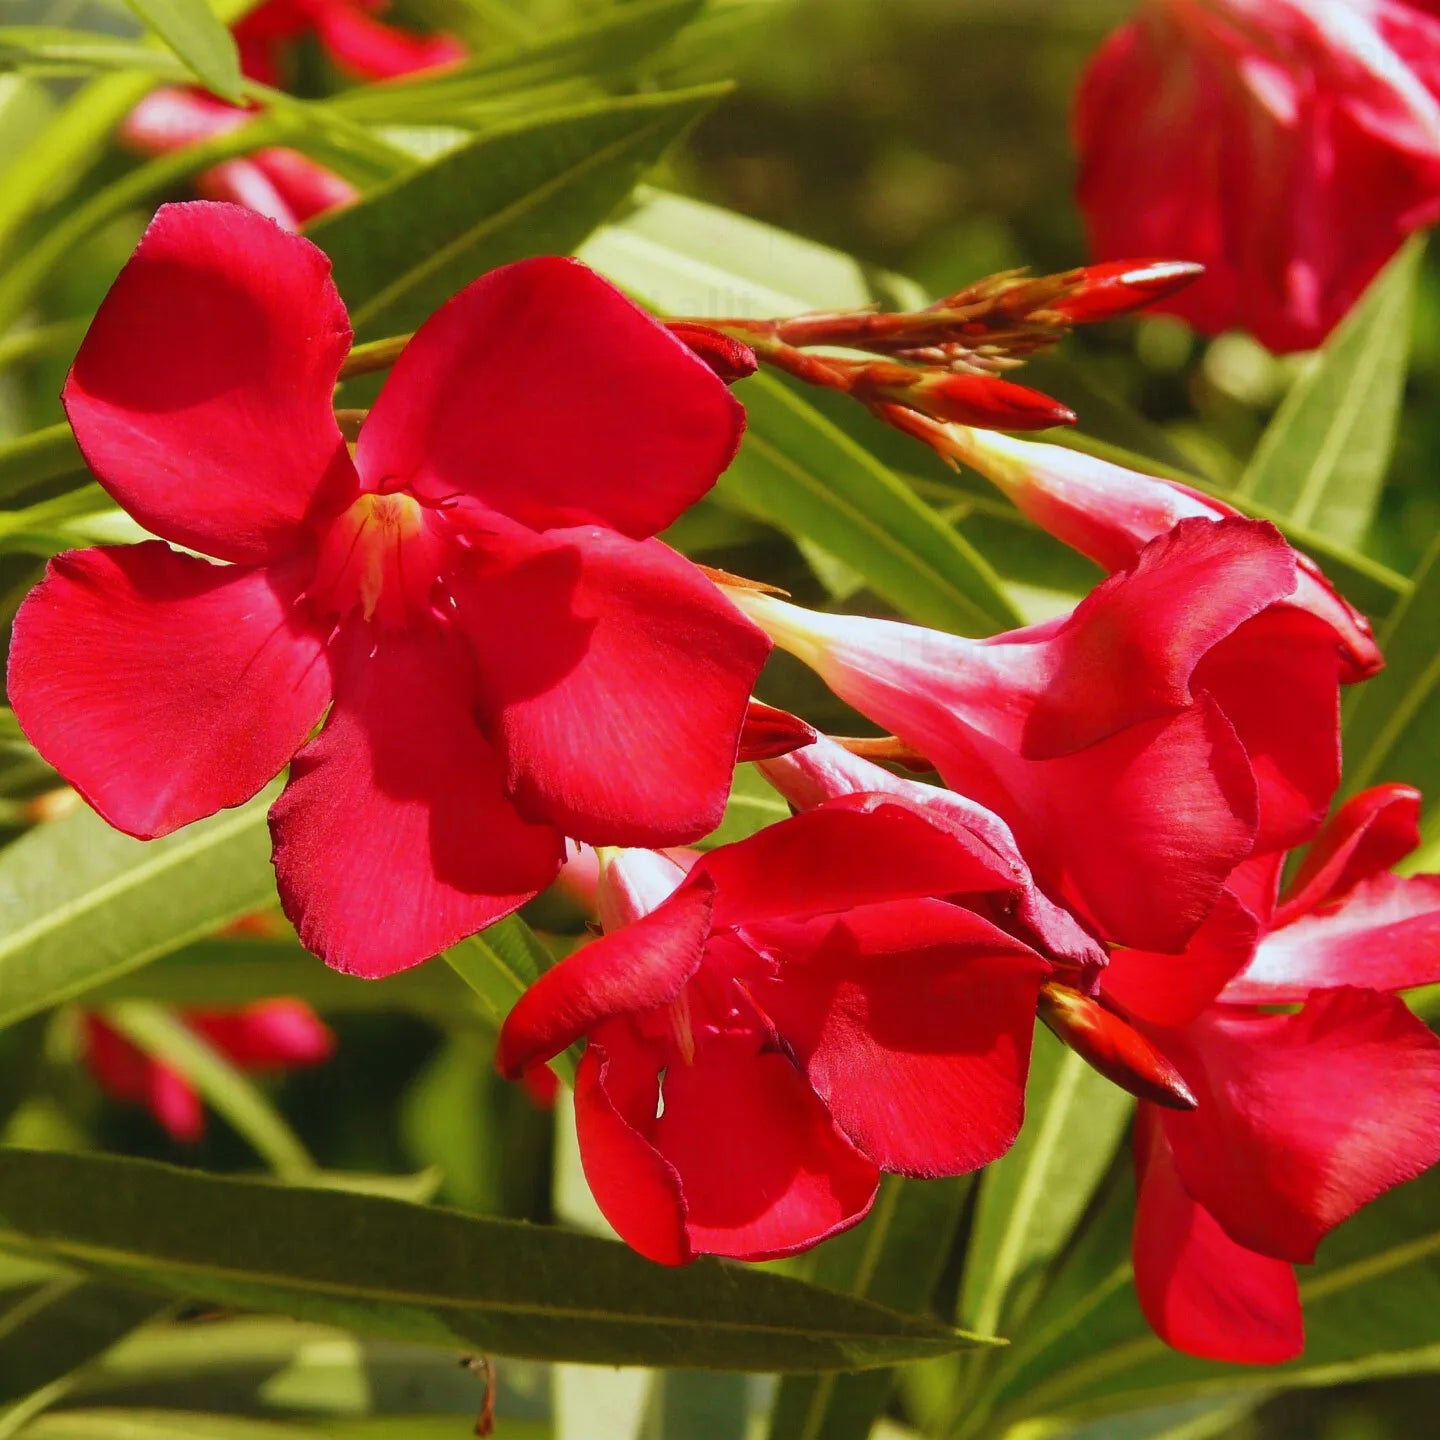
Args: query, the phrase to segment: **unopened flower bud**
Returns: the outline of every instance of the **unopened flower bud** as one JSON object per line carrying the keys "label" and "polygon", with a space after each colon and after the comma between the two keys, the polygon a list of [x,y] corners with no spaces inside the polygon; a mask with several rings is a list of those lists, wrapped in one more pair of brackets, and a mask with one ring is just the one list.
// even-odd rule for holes
{"label": "unopened flower bud", "polygon": [[1205,266],[1193,262],[1160,260],[1109,261],[1076,271],[1077,287],[1067,295],[1053,302],[1051,308],[1076,323],[1090,323],[1113,318],[1166,298],[1198,279],[1204,272]]}
{"label": "unopened flower bud", "polygon": [[786,711],[772,707],[752,698],[748,706],[739,744],[738,760],[743,762],[773,759],[814,743],[818,734],[808,723]]}
{"label": "unopened flower bud", "polygon": [[758,364],[754,351],[748,346],[715,329],[688,321],[668,323],[667,328],[728,384],[755,374]]}
{"label": "unopened flower bud", "polygon": [[861,398],[901,404],[937,420],[1003,430],[1037,430],[1075,423],[1075,412],[1042,393],[995,376],[917,369],[894,365],[867,366],[851,391]]}
{"label": "unopened flower bud", "polygon": [[1051,981],[1042,987],[1039,998],[1039,1016],[1056,1036],[1098,1072],[1136,1097],[1170,1109],[1194,1110],[1197,1100],[1178,1070],[1152,1044],[1124,1020],[1094,1000]]}

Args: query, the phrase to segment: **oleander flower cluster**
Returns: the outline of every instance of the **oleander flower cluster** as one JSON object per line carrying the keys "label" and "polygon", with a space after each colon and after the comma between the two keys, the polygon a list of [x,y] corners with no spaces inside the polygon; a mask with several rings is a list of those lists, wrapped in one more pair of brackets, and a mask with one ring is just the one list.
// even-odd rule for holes
{"label": "oleander flower cluster", "polygon": [[[864,1218],[883,1175],[957,1176],[1002,1157],[1019,1133],[1036,1012],[1075,1050],[1137,1096],[1135,1280],[1147,1318],[1167,1343],[1200,1356],[1277,1362],[1304,1345],[1295,1269],[1356,1209],[1440,1159],[1440,1044],[1396,992],[1440,979],[1440,877],[1397,878],[1392,867],[1417,844],[1418,795],[1391,784],[1337,802],[1340,693],[1382,666],[1368,623],[1277,530],[1196,492],[1062,448],[992,432],[1020,405],[995,363],[1183,282],[1194,268],[1147,261],[978,287],[911,315],[663,325],[577,261],[531,258],[476,278],[410,337],[358,429],[346,435],[333,409],[352,334],[323,253],[253,210],[198,201],[162,207],[96,316],[64,388],[66,415],[95,478],[156,539],[59,555],[16,618],[8,683],[17,718],[36,747],[112,826],[149,839],[251,798],[288,770],[270,814],[278,895],[304,943],[339,970],[376,979],[416,964],[518,908],[560,875],[592,898],[602,934],[543,973],[505,1020],[497,1060],[516,1079],[581,1043],[574,1102],[583,1167],[602,1212],[636,1251],[667,1265],[710,1254],[757,1260],[801,1252]],[[995,482],[1029,518],[1109,572],[1068,614],[985,639],[798,606],[754,579],[703,570],[655,537],[714,487],[740,444],[745,413],[728,386],[760,361],[839,391]],[[773,645],[799,658],[884,737],[839,740],[753,698]],[[739,759],[753,760],[794,813],[737,842],[696,851],[720,820]],[[837,365],[808,344],[870,355]]]}

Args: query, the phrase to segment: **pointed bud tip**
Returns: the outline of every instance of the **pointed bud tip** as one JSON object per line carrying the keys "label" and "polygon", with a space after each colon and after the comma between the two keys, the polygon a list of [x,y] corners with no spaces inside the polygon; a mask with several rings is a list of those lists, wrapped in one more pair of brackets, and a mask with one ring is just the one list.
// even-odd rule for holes
{"label": "pointed bud tip", "polygon": [[1128,312],[1167,298],[1204,275],[1205,267],[1197,262],[1174,260],[1124,260],[1087,266],[1076,273],[1076,289],[1055,303],[1055,309],[1076,323],[1090,323],[1120,316]]}

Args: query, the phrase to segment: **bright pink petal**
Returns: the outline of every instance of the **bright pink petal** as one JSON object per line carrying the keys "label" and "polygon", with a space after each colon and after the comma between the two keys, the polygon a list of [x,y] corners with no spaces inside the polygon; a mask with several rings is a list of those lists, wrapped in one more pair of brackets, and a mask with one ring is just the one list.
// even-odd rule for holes
{"label": "bright pink petal", "polygon": [[507,763],[507,788],[524,814],[544,819],[575,838],[595,843],[654,847],[697,840],[718,825],[727,801],[750,692],[769,651],[769,641],[693,565],[657,541],[636,542],[603,530],[550,532],[547,545],[519,558],[465,568],[451,580],[459,617],[478,658],[481,716]]}
{"label": "bright pink petal", "polygon": [[1279,1363],[1300,1355],[1305,1339],[1296,1275],[1289,1263],[1250,1251],[1230,1239],[1207,1211],[1188,1195],[1180,1181],[1156,1109],[1143,1103],[1136,1118],[1135,1147],[1138,1202],[1132,1249],[1136,1290],[1146,1320],[1165,1343],[1188,1354],[1229,1363]]}
{"label": "bright pink petal", "polygon": [[99,1088],[114,1099],[134,1103],[143,1103],[147,1095],[148,1072],[152,1063],[147,1056],[118,1031],[95,1014],[85,1011],[82,1016],[83,1056],[86,1065]]}
{"label": "bright pink petal", "polygon": [[1007,887],[1010,876],[998,871],[993,857],[929,820],[917,808],[888,796],[840,797],[820,808],[764,828],[747,839],[707,852],[690,872],[691,885],[706,876],[716,887],[715,925],[727,927],[781,918],[798,918],[844,911],[861,904]]}
{"label": "bright pink petal", "polygon": [[687,887],[641,919],[582,947],[539,977],[518,1000],[502,1026],[496,1061],[501,1073],[513,1080],[531,1064],[552,1058],[604,1020],[668,1005],[700,967],[710,931],[714,892],[707,882]]}
{"label": "bright pink petal", "polygon": [[1260,804],[1256,850],[1290,849],[1312,838],[1321,823],[1340,779],[1339,658],[1333,630],[1312,615],[1288,606],[1276,606],[1246,623],[1211,650],[1195,670],[1192,685],[1211,694],[1233,724],[1255,772]]}
{"label": "bright pink petal", "polygon": [[289,148],[271,147],[257,152],[252,158],[287,204],[291,212],[302,225],[319,215],[356,201],[362,193],[351,182],[315,162],[300,152]]}
{"label": "bright pink petal", "polygon": [[414,965],[509,913],[552,880],[563,858],[563,842],[557,831],[523,822],[503,794],[501,765],[473,720],[473,677],[463,641],[435,628],[379,633],[353,620],[332,648],[336,674],[336,702],[322,732],[296,756],[287,788],[270,813],[281,902],[305,944],[337,969],[374,978]]}
{"label": "bright pink petal", "polygon": [[1280,925],[1323,905],[1342,899],[1360,882],[1390,869],[1419,845],[1420,792],[1409,785],[1394,783],[1373,787],[1348,799],[1326,824],[1310,846],[1287,888],[1275,920]]}
{"label": "bright pink petal", "polygon": [[192,1085],[181,1073],[153,1060],[148,1067],[146,1105],[153,1117],[175,1141],[185,1144],[198,1143],[205,1131],[205,1116],[202,1100]]}
{"label": "bright pink petal", "polygon": [[340,68],[358,77],[373,79],[392,78],[459,62],[465,58],[465,47],[456,39],[443,35],[416,35],[375,20],[353,5],[330,4],[319,7],[315,15],[316,32],[322,46]]}
{"label": "bright pink petal", "polygon": [[841,1134],[802,1074],[787,1057],[769,1050],[756,1051],[753,1037],[721,1035],[699,1045],[693,1064],[670,1065],[663,1081],[664,1111],[651,1125],[652,1144],[679,1177],[691,1250],[753,1260],[796,1253],[860,1221],[872,1205],[879,1177],[876,1167]]}
{"label": "bright pink petal", "polygon": [[642,1255],[660,1264],[679,1265],[695,1258],[686,1230],[679,1175],[657,1150],[651,1137],[660,1093],[659,1071],[664,1062],[622,1020],[603,1026],[590,1041],[577,1069],[575,1088],[577,1138],[585,1176],[598,1207],[623,1240]]}
{"label": "bright pink petal", "polygon": [[257,1002],[235,1011],[185,1011],[183,1020],[238,1067],[248,1070],[285,1069],[322,1063],[334,1053],[335,1035],[307,1004],[295,999],[279,998]]}
{"label": "bright pink petal", "polygon": [[219,163],[194,176],[194,189],[205,199],[235,204],[263,216],[287,232],[299,232],[302,221],[285,196],[263,169],[249,156]]}
{"label": "bright pink petal", "polygon": [[146,839],[250,798],[283,768],[321,716],[330,697],[330,674],[321,639],[295,604],[304,577],[298,565],[252,568],[217,566],[154,541],[138,545],[71,552],[55,558],[16,616],[9,666],[9,694],[18,719],[37,748],[111,825]]}
{"label": "bright pink petal", "polygon": [[708,491],[734,455],[743,427],[743,410],[704,361],[601,277],[576,261],[544,256],[503,267],[476,280],[429,319],[402,354],[360,435],[356,463],[366,477],[394,477],[401,486],[436,499],[465,494],[535,529],[597,524],[639,539],[657,533]]}
{"label": "bright pink petal", "polygon": [[167,154],[229,132],[245,124],[253,117],[253,113],[195,89],[163,87],[140,99],[122,123],[115,138],[127,149],[148,156]]}
{"label": "bright pink petal", "polygon": [[1190,1114],[1166,1113],[1164,1124],[1183,1185],[1237,1243],[1283,1260],[1309,1262],[1324,1235],[1375,1197],[1440,1160],[1440,1041],[1395,998],[1367,990],[1347,988],[1316,993],[1294,1014],[1258,1014],[1218,1007],[1182,1032],[1166,1032],[1166,1052],[1183,1073],[1200,1103]]}
{"label": "bright pink petal", "polygon": [[1010,1147],[1020,1126],[1039,986],[1049,967],[1030,949],[971,912],[942,902],[919,900],[860,907],[832,920],[810,921],[806,945],[788,944],[774,980],[751,991],[842,1131],[883,1170],[925,1176],[962,1174],[995,1160]]}
{"label": "bright pink petal", "polygon": [[163,205],[103,302],[80,348],[63,393],[65,408],[86,461],[115,500],[149,530],[178,544],[236,562],[264,561],[299,544],[301,524],[327,481],[339,486],[351,472],[348,455],[332,410],[331,392],[352,338],[345,311],[330,277],[330,260],[309,242],[242,208],[206,202]]}
{"label": "bright pink petal", "polygon": [[1113,951],[1103,977],[1103,990],[1129,1017],[1161,1027],[1185,1026],[1207,1009],[1254,955],[1262,929],[1256,916],[1226,888],[1181,955],[1122,948]]}
{"label": "bright pink petal", "polygon": [[1440,876],[1418,876],[1406,879],[1383,872],[1359,884],[1337,905],[1300,917],[1271,932],[1260,944],[1252,962],[1225,991],[1224,1000],[1255,1005],[1303,1001],[1312,990],[1353,984],[1385,992],[1440,982]]}

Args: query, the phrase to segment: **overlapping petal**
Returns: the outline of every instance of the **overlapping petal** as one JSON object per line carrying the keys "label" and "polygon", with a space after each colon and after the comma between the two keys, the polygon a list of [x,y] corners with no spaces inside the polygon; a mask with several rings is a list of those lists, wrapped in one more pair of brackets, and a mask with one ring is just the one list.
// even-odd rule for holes
{"label": "overlapping petal", "polygon": [[704,361],[601,277],[576,261],[541,256],[483,275],[428,319],[401,356],[360,436],[356,464],[373,480],[384,476],[424,497],[468,496],[536,530],[595,524],[638,539],[654,535],[708,491],[736,452],[743,426],[743,410]]}
{"label": "overlapping petal", "polygon": [[1198,1107],[1189,1114],[1166,1114],[1163,1122],[1182,1184],[1237,1243],[1280,1259],[1308,1263],[1323,1235],[1384,1191],[1419,1174],[1440,1157],[1440,1041],[1395,998],[1355,987],[1317,992],[1294,1014],[1263,1014],[1217,1007],[1183,1031],[1167,1033],[1167,1051],[1197,1095]]}
{"label": "overlapping petal", "polygon": [[552,828],[523,821],[503,792],[503,765],[474,722],[474,666],[460,641],[436,627],[377,634],[355,619],[331,648],[336,678],[334,706],[323,731],[296,756],[289,785],[271,812],[277,879],[284,908],[307,945],[337,969],[376,978],[413,965],[516,909],[553,879],[563,858],[563,838]]}
{"label": "overlapping petal", "polygon": [[[1021,1124],[1038,988],[1049,968],[1031,949],[968,910],[938,901],[915,900],[864,906],[785,934],[785,959],[774,980],[754,990],[757,1001],[776,1026],[835,1121],[859,1149],[888,1171],[927,1176],[964,1173],[989,1163],[1009,1149]],[[767,935],[763,925],[749,933],[762,945]]]}
{"label": "overlapping petal", "polygon": [[1291,1264],[1247,1249],[1228,1237],[1211,1215],[1187,1193],[1179,1177],[1157,1111],[1142,1104],[1136,1124],[1135,1147],[1138,1202],[1132,1249],[1136,1291],[1147,1321],[1162,1341],[1188,1354],[1231,1363],[1279,1363],[1300,1355],[1305,1339],[1298,1288]]}
{"label": "overlapping petal", "polygon": [[698,839],[718,825],[729,791],[748,696],[770,649],[769,641],[694,566],[657,541],[638,542],[599,528],[555,531],[502,559],[464,568],[451,580],[459,617],[479,661],[481,718],[506,760],[508,789],[523,812],[584,841],[661,847]]}
{"label": "overlapping petal", "polygon": [[302,524],[320,497],[351,482],[351,464],[332,409],[332,391],[352,335],[324,253],[259,214],[209,201],[162,206],[96,314],[63,390],[65,408],[86,461],[115,500],[154,534],[235,563],[263,562],[293,551],[304,542]]}
{"label": "overlapping petal", "polygon": [[253,796],[284,767],[324,712],[332,687],[323,634],[294,603],[305,579],[302,566],[219,567],[154,541],[138,545],[73,551],[55,558],[16,616],[9,666],[9,693],[17,718],[39,749],[112,825],[142,838],[152,838]]}

